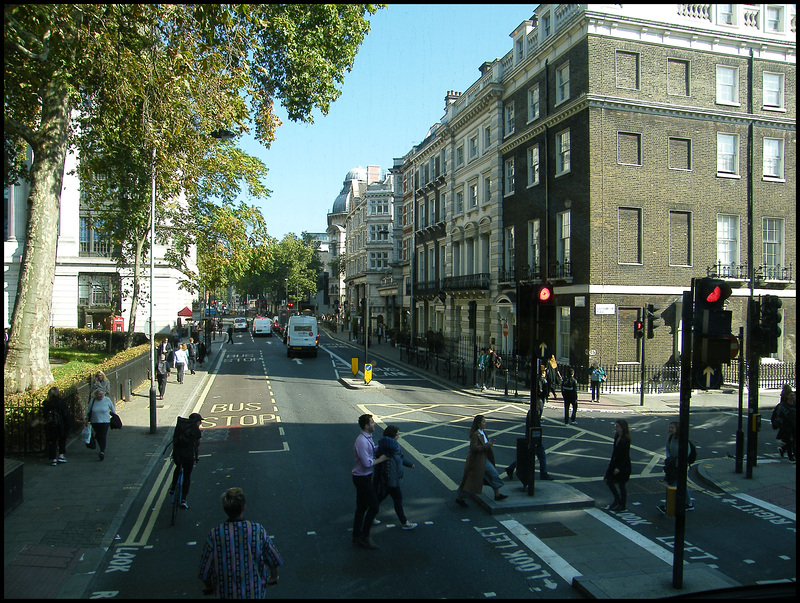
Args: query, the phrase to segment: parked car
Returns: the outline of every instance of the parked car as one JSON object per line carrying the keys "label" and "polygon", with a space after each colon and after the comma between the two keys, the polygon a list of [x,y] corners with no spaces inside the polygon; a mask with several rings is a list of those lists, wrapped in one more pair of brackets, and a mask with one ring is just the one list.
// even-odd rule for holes
{"label": "parked car", "polygon": [[287,356],[291,358],[295,354],[307,353],[314,357],[318,355],[319,335],[317,319],[312,316],[290,316],[286,329]]}
{"label": "parked car", "polygon": [[248,328],[247,319],[243,317],[238,317],[234,319],[233,327],[234,331],[247,331]]}

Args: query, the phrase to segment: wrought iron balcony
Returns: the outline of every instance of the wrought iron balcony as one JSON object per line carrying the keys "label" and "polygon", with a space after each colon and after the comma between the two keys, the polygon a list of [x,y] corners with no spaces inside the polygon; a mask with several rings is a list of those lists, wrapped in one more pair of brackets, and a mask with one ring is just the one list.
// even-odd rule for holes
{"label": "wrought iron balcony", "polygon": [[707,268],[707,276],[717,278],[737,280],[744,281],[748,281],[748,266],[744,264],[738,264],[734,263],[728,264],[723,264],[719,261],[718,263]]}
{"label": "wrought iron balcony", "polygon": [[442,289],[447,290],[467,290],[488,289],[490,281],[490,274],[485,273],[480,274],[464,275],[444,278],[442,284]]}
{"label": "wrought iron balcony", "polygon": [[793,272],[792,265],[787,266],[763,264],[756,269],[756,280],[772,281],[793,282]]}

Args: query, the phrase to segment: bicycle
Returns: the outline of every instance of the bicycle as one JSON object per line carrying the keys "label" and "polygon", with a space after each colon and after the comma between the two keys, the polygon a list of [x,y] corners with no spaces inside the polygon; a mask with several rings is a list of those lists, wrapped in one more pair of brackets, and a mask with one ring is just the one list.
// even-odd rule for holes
{"label": "bicycle", "polygon": [[184,475],[184,471],[183,467],[180,467],[179,475],[172,494],[171,526],[175,524],[176,517],[182,500],[182,488]]}

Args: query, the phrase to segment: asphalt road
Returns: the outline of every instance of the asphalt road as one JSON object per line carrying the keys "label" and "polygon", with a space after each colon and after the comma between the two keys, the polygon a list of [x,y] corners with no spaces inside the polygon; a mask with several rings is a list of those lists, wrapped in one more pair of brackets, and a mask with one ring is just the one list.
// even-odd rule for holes
{"label": "asphalt road", "polygon": [[[253,339],[249,333],[237,333],[220,358],[216,373],[194,408],[205,417],[200,461],[194,470],[188,510],[179,513],[177,524],[171,527],[166,490],[171,469],[167,457],[154,473],[122,526],[119,542],[93,585],[94,598],[194,598],[202,594],[197,572],[203,542],[210,528],[225,519],[218,497],[230,486],[242,486],[247,496],[246,517],[264,524],[285,559],[279,585],[269,596],[293,598],[512,598],[523,597],[580,598],[560,569],[581,547],[580,540],[599,528],[610,530],[609,548],[621,548],[620,542],[656,547],[656,554],[670,556],[674,537],[674,521],[655,510],[665,494],[661,467],[669,417],[599,413],[579,417],[578,425],[564,426],[560,399],[544,412],[544,435],[550,475],[596,498],[595,509],[544,513],[525,512],[491,516],[474,504],[464,511],[452,503],[467,452],[469,427],[475,414],[485,414],[501,472],[514,458],[514,442],[521,435],[527,400],[512,404],[448,390],[408,371],[408,367],[374,364],[374,377],[387,387],[381,390],[349,390],[337,381],[350,372],[350,358],[360,350],[324,337],[319,357],[290,359],[277,337]],[[744,503],[689,482],[696,509],[687,517],[686,560],[705,562],[744,584],[795,577],[795,523],[759,513]],[[351,532],[355,499],[351,476],[358,415],[367,412],[376,415],[376,442],[386,424],[399,426],[403,451],[416,468],[406,470],[403,486],[406,515],[419,526],[413,531],[401,530],[389,499],[383,503],[372,535],[380,550],[371,551],[351,545]],[[614,421],[624,415],[632,425],[634,474],[629,484],[628,513],[615,514],[601,509],[612,500],[602,478],[610,456]],[[737,420],[731,413],[693,413],[691,435],[703,459],[731,453]],[[518,526],[526,526],[556,555],[548,558],[515,535]],[[597,571],[610,570],[608,558],[597,558]],[[505,488],[520,488],[516,480]]]}

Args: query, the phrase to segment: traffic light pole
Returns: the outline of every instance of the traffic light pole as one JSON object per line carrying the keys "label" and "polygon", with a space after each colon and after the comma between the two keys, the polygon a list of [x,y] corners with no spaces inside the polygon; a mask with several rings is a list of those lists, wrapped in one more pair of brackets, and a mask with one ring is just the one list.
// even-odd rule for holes
{"label": "traffic light pole", "polygon": [[756,464],[757,447],[758,407],[758,391],[760,364],[760,357],[756,349],[754,331],[759,320],[760,308],[760,303],[751,297],[748,306],[748,325],[749,333],[747,349],[748,367],[748,409],[747,432],[747,451],[745,477],[751,480],[753,476],[753,468]]}
{"label": "traffic light pole", "polygon": [[[644,402],[645,374],[645,342],[648,337],[644,336],[641,339],[641,360],[640,364],[641,368],[640,397],[640,406],[644,407]],[[643,311],[642,316],[646,319],[647,308],[643,306]]]}
{"label": "traffic light pole", "polygon": [[735,453],[735,473],[743,473],[743,468],[744,444],[743,421],[743,391],[745,380],[745,360],[746,356],[744,352],[745,349],[744,328],[740,326],[739,337],[739,369],[738,373],[739,379],[738,420],[736,436]]}

